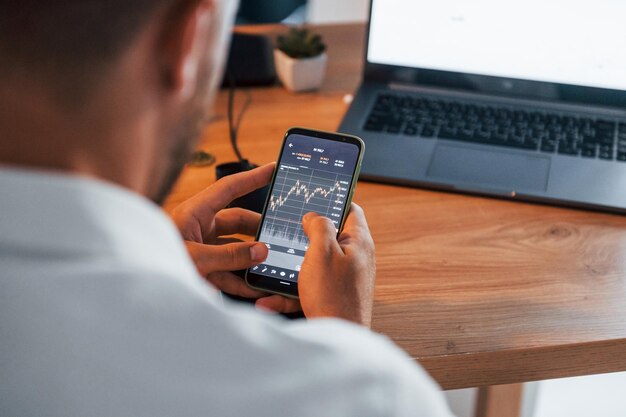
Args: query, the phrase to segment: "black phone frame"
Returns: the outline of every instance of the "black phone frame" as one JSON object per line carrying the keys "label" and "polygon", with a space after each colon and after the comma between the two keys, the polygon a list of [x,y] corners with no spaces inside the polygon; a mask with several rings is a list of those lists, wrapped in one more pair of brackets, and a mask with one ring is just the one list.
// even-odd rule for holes
{"label": "black phone frame", "polygon": [[[295,134],[339,142],[354,144],[359,148],[359,156],[355,167],[353,173],[347,200],[341,215],[340,227],[337,235],[338,237],[341,232],[350,207],[351,198],[359,176],[365,148],[364,142],[358,137],[341,133],[330,132],[314,130],[298,127],[293,127],[286,132],[283,139],[278,160],[278,164],[281,161],[287,140],[290,135]],[[254,273],[248,268],[245,275],[245,281],[247,285],[253,288],[294,298],[298,298],[298,286],[297,282],[290,282],[289,285],[280,283],[286,281]],[[270,184],[263,210],[261,221],[254,241],[258,241],[260,236],[267,209],[271,198],[271,194],[277,175],[278,169],[275,168]]]}

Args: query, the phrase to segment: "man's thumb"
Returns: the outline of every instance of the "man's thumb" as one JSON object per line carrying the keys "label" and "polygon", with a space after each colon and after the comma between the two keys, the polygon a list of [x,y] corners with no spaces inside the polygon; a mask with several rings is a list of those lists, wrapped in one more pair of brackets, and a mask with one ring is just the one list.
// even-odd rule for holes
{"label": "man's thumb", "polygon": [[315,246],[326,243],[337,244],[337,230],[330,219],[313,212],[309,212],[303,216],[302,222],[303,228],[311,243],[311,246]]}
{"label": "man's thumb", "polygon": [[247,268],[264,261],[268,253],[267,247],[263,243],[255,242],[248,242],[232,243],[221,245],[210,245],[200,244],[193,242],[186,242],[189,251],[198,269],[203,276],[209,273],[221,271],[233,271]]}

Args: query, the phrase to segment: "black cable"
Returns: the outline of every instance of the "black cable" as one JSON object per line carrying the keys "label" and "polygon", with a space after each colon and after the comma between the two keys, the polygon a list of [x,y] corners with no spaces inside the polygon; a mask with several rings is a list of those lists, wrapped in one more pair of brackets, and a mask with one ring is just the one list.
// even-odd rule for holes
{"label": "black cable", "polygon": [[237,141],[239,129],[241,123],[244,115],[252,101],[252,98],[249,90],[244,90],[246,94],[246,99],[239,113],[235,118],[234,111],[236,87],[234,78],[231,72],[227,72],[227,77],[229,86],[228,105],[228,115],[229,135],[232,147],[239,162],[245,161],[238,147]]}

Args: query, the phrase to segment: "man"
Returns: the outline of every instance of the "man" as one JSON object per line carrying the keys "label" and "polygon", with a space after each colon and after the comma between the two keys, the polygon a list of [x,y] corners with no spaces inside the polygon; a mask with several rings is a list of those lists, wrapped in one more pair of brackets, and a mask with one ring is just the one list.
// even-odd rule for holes
{"label": "man", "polygon": [[0,0],[0,401],[0,416],[434,416],[450,416],[440,393],[424,371],[387,340],[369,331],[374,275],[373,246],[362,211],[355,204],[338,241],[329,220],[313,214],[304,217],[304,227],[311,242],[300,276],[301,306],[309,321],[288,322],[251,308],[223,304],[215,288],[241,295],[259,297],[258,307],[287,312],[301,307],[292,301],[251,291],[229,272],[262,262],[268,253],[263,243],[222,243],[219,236],[254,232],[260,217],[241,209],[223,209],[231,200],[269,182],[273,165],[222,180],[174,210],[171,221],[148,198],[161,203],[197,139],[217,86],[235,5],[231,1],[185,0]]}

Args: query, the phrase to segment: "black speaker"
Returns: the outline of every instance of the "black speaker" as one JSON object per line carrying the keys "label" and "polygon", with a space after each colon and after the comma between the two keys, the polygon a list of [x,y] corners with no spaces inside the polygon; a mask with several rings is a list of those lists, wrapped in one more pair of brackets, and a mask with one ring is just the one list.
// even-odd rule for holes
{"label": "black speaker", "polygon": [[226,87],[230,86],[234,87],[251,86],[267,86],[275,84],[276,80],[273,53],[273,46],[269,37],[260,35],[244,34],[235,33],[232,39],[228,58],[223,86]]}

